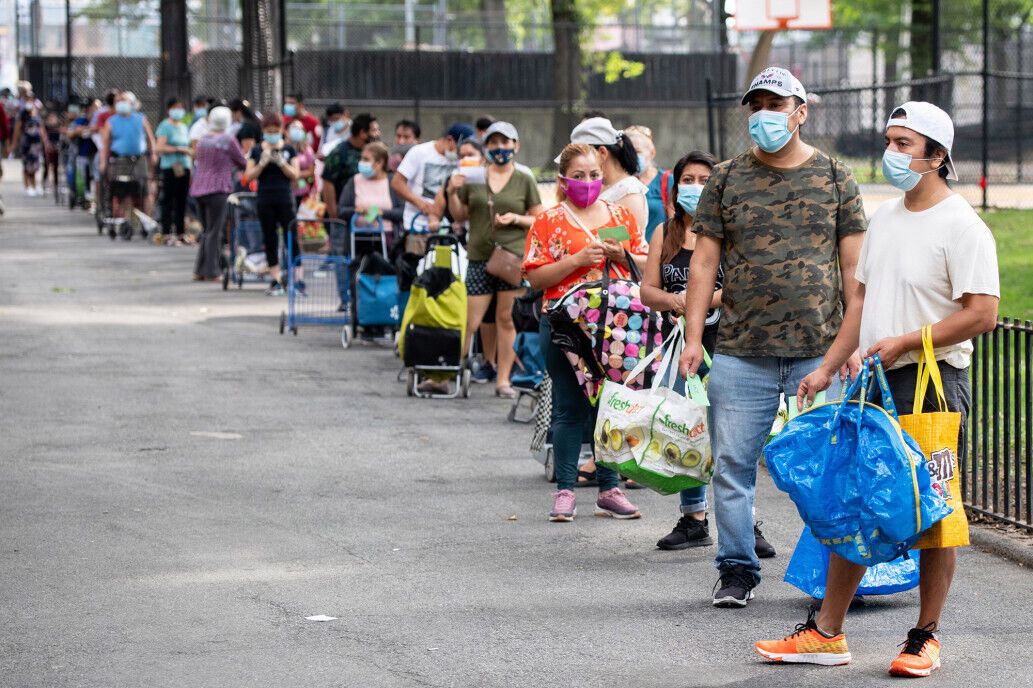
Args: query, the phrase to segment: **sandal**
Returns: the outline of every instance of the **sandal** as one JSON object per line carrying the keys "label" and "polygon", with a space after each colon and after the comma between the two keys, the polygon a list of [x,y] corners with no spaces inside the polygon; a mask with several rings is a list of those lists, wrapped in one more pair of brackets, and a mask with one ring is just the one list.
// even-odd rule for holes
{"label": "sandal", "polygon": [[504,384],[496,387],[494,396],[507,399],[514,399],[518,397],[518,394],[512,386],[508,384]]}
{"label": "sandal", "polygon": [[578,487],[593,487],[598,485],[597,478],[597,471],[587,472],[589,471],[578,470],[576,485]]}

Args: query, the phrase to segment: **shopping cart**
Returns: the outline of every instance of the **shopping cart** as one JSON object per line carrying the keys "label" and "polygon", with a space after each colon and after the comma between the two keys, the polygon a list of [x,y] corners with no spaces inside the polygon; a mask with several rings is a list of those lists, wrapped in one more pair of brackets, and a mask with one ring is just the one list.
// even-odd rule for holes
{"label": "shopping cart", "polygon": [[[282,263],[286,267],[287,283],[287,310],[281,313],[279,327],[280,335],[289,330],[296,336],[300,325],[341,326],[341,342],[343,347],[348,348],[350,341],[349,325],[351,321],[348,294],[345,303],[341,305],[341,291],[339,287],[339,276],[343,274],[345,284],[350,284],[350,272],[351,260],[348,256],[300,253],[292,260],[288,257],[292,255],[293,231],[287,231],[286,258]],[[345,230],[344,222],[337,220],[322,220],[327,233],[332,238]],[[304,293],[298,289],[298,280],[303,280],[305,285]],[[298,221],[294,219],[288,229],[295,229]],[[302,278],[298,276],[299,271],[303,273]]]}
{"label": "shopping cart", "polygon": [[[353,340],[359,337],[359,328],[372,332],[384,332],[386,341],[389,334],[392,345],[400,323],[402,310],[398,303],[398,286],[396,270],[387,260],[388,248],[383,219],[379,217],[364,224],[359,224],[360,217],[357,213],[351,217],[348,227],[349,255],[352,267],[350,276],[351,336]],[[389,297],[390,303],[385,303],[385,297]]]}
{"label": "shopping cart", "polygon": [[230,283],[241,289],[246,281],[260,283],[264,282],[268,268],[261,228],[257,213],[256,194],[251,192],[237,192],[229,196],[228,201],[232,207],[232,221],[223,258],[223,289],[227,290]]}

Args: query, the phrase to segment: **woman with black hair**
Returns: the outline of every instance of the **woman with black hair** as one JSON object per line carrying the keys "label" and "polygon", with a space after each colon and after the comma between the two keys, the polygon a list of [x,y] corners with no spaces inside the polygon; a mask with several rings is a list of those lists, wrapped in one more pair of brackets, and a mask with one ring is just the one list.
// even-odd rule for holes
{"label": "woman with black hair", "polygon": [[592,117],[581,122],[571,133],[571,143],[584,143],[596,148],[603,173],[603,189],[600,195],[601,200],[625,207],[632,213],[639,227],[647,227],[649,214],[646,196],[649,189],[635,176],[638,172],[638,155],[630,138],[622,131],[615,130],[610,120],[603,117]]}
{"label": "woman with black hair", "polygon": [[[652,236],[641,288],[641,299],[644,305],[663,314],[662,324],[665,335],[673,328],[675,320],[684,314],[684,297],[696,236],[691,230],[697,202],[716,162],[713,155],[699,151],[692,151],[677,162],[671,174],[677,183],[672,194],[675,211],[672,218],[656,227]],[[682,515],[672,532],[657,542],[658,549],[673,550],[712,545],[706,514],[706,485],[684,490],[680,493]],[[704,348],[710,353],[714,353],[722,292],[723,272],[719,267],[716,287],[707,317],[703,338]],[[685,380],[679,377],[675,387],[680,391],[684,390]]]}

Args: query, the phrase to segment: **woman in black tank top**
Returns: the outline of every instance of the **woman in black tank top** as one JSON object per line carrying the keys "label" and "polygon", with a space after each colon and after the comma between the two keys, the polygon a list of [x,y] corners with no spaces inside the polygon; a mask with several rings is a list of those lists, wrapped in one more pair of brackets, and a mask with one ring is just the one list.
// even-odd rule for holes
{"label": "woman in black tank top", "polygon": [[[684,296],[696,237],[690,230],[700,192],[716,162],[713,156],[695,150],[677,162],[673,170],[672,178],[677,185],[670,195],[674,206],[672,219],[657,228],[651,239],[648,259],[641,287],[641,299],[646,306],[663,314],[663,330],[665,336],[670,333],[674,320],[684,314]],[[682,516],[671,533],[662,538],[657,544],[660,549],[674,550],[711,545],[706,514],[706,485],[682,491],[680,496]],[[715,291],[703,336],[703,346],[712,355],[715,346],[724,271],[719,268]],[[679,378],[677,386],[684,390],[684,380]]]}

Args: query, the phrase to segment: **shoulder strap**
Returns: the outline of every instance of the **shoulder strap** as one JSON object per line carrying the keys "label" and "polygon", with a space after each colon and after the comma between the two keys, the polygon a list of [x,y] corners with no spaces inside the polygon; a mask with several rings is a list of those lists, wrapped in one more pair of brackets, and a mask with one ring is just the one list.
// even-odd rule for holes
{"label": "shoulder strap", "polygon": [[838,237],[838,227],[841,205],[841,193],[838,182],[838,172],[835,158],[829,153],[830,167],[832,174],[832,183],[834,190],[836,203],[835,216],[835,224]]}
{"label": "shoulder strap", "polygon": [[669,189],[669,182],[672,174],[672,170],[667,170],[662,173],[661,178],[661,194],[662,202],[665,208],[667,206],[670,194]]}

